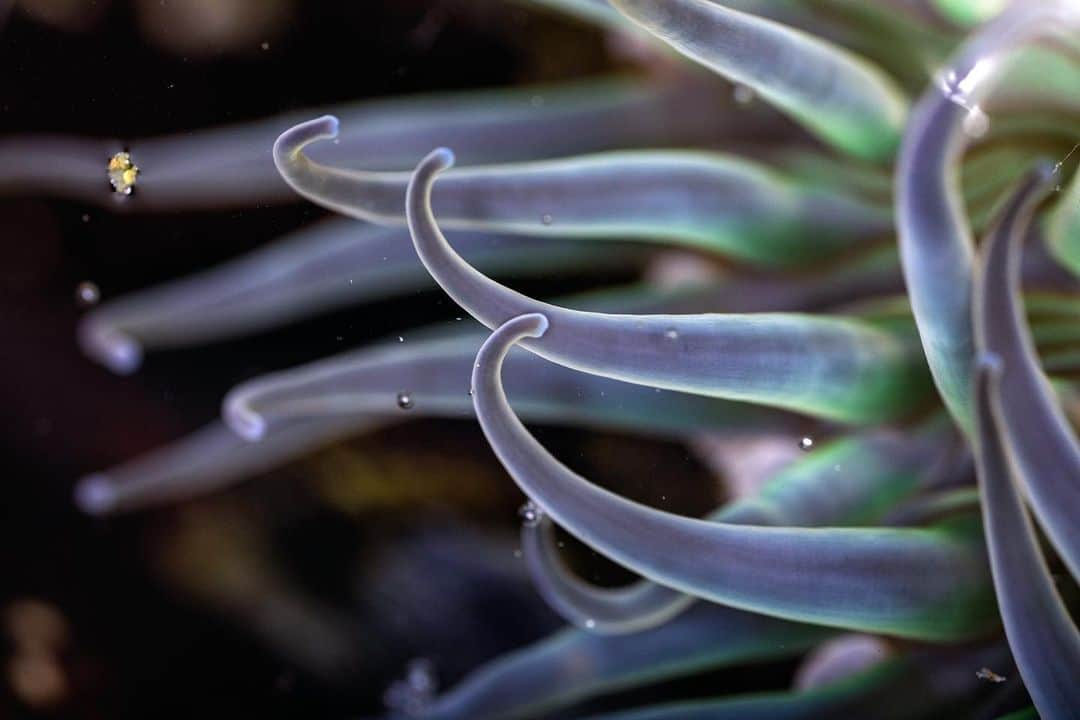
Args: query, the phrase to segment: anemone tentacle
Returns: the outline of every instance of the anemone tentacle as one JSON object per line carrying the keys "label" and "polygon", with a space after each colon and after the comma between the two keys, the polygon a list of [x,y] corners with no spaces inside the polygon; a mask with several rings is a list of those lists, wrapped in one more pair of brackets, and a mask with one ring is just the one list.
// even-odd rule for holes
{"label": "anemone tentacle", "polygon": [[643,682],[657,682],[680,675],[747,662],[793,656],[834,635],[834,630],[784,621],[722,607],[701,605],[664,625],[632,636],[602,636],[570,628],[499,658],[479,668],[416,715],[424,720],[438,720],[542,717],[559,708],[598,695]]}
{"label": "anemone tentacle", "polygon": [[908,412],[921,398],[922,367],[903,339],[850,319],[788,314],[720,315],[619,315],[573,311],[531,299],[494,282],[465,263],[449,245],[435,221],[429,201],[435,176],[452,163],[450,152],[438,149],[421,162],[410,183],[407,204],[410,229],[418,254],[433,277],[457,303],[490,328],[522,313],[541,312],[559,321],[543,342],[525,342],[523,346],[550,360],[578,370],[655,387],[772,405],[838,420],[854,422],[880,421]]}
{"label": "anemone tentacle", "polygon": [[[935,420],[911,438],[894,432],[870,432],[833,442],[780,471],[755,495],[733,501],[707,516],[708,520],[731,524],[798,527],[855,526],[879,520],[887,510],[936,478],[951,449],[941,421]],[[551,607],[570,623],[597,633],[616,634],[635,632],[663,623],[689,607],[693,598],[646,580],[631,586],[612,589],[595,587],[573,575],[559,556],[550,519],[541,513],[540,522],[524,523],[521,532],[522,549],[535,585]]]}
{"label": "anemone tentacle", "polygon": [[[431,279],[416,259],[406,230],[371,226],[347,219],[335,219],[306,227],[254,252],[206,272],[106,302],[85,314],[77,333],[84,352],[116,373],[127,374],[139,369],[145,350],[184,347],[245,335],[350,304],[387,297],[431,285]],[[640,265],[646,256],[632,247],[617,253],[557,238],[540,243],[514,237],[463,232],[454,238],[471,258],[490,272],[523,276],[574,271],[584,267],[614,271]]]}
{"label": "anemone tentacle", "polygon": [[[892,225],[888,211],[826,188],[803,188],[756,163],[735,156],[696,151],[625,151],[527,163],[463,168],[445,177],[438,210],[449,227],[548,236],[581,236],[645,240],[662,239],[763,264],[789,265],[809,257],[824,257],[886,233]],[[281,175],[301,195],[322,206],[359,219],[386,224],[405,223],[409,173],[345,169],[320,163],[308,157],[305,148],[338,135],[340,123],[334,116],[324,116],[287,129],[274,144],[274,158]]]}
{"label": "anemone tentacle", "polygon": [[649,579],[696,596],[733,607],[804,622],[916,638],[941,640],[968,637],[989,631],[992,608],[978,525],[968,516],[928,529],[838,528],[780,528],[723,524],[687,518],[645,507],[593,485],[558,462],[526,431],[507,403],[500,376],[502,363],[510,348],[521,338],[542,336],[550,324],[545,316],[534,313],[515,317],[493,333],[480,350],[473,373],[473,399],[480,425],[503,465],[525,493],[558,523],[591,547]]}
{"label": "anemone tentacle", "polygon": [[1017,467],[1036,515],[1074,577],[1080,578],[1080,528],[1075,520],[1080,514],[1080,446],[1040,365],[1030,330],[1026,325],[1020,292],[1019,266],[1023,239],[1036,207],[1049,188],[1054,175],[1048,166],[1034,170],[1019,187],[1002,211],[997,225],[984,242],[974,289],[973,320],[977,349],[998,355],[1004,364],[999,391],[1010,412],[1001,420],[1004,440]]}
{"label": "anemone tentacle", "polygon": [[1080,689],[1075,680],[1075,669],[1080,666],[1080,632],[1072,621],[1056,590],[1013,477],[1028,479],[1005,442],[1004,399],[1001,383],[1002,360],[989,353],[979,364],[975,378],[977,458],[986,538],[997,597],[1009,644],[1032,700],[1043,718],[1080,719]]}
{"label": "anemone tentacle", "polygon": [[970,430],[971,367],[974,355],[971,309],[973,246],[969,225],[959,204],[955,163],[964,152],[968,136],[963,123],[987,95],[1004,56],[1036,35],[1065,35],[1080,24],[1080,13],[1066,3],[1054,1],[1043,3],[1018,3],[977,32],[957,54],[936,84],[925,92],[913,110],[903,137],[896,173],[897,224],[903,268],[923,347],[938,390],[957,422]]}
{"label": "anemone tentacle", "polygon": [[[313,150],[317,158],[345,157],[362,167],[409,168],[435,143],[453,141],[470,163],[491,163],[554,157],[623,148],[698,145],[722,136],[776,135],[767,127],[776,123],[755,110],[737,114],[711,112],[712,108],[733,105],[730,94],[690,76],[662,84],[615,78],[505,90],[460,93],[354,103],[323,109],[344,118],[346,129],[334,146]],[[271,149],[280,132],[312,115],[309,111],[175,136],[129,140],[86,139],[39,135],[7,137],[0,141],[0,193],[46,192],[129,212],[231,207],[294,201],[295,197],[275,170]],[[127,148],[140,170],[136,202],[120,202],[103,188],[107,161],[115,152]]]}

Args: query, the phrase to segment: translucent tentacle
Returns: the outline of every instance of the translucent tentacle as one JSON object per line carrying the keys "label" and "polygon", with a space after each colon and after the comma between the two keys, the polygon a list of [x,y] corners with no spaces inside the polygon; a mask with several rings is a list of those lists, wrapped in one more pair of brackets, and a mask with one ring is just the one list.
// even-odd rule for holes
{"label": "translucent tentacle", "polygon": [[[873,432],[827,444],[775,475],[757,495],[729,503],[708,516],[710,520],[732,524],[807,527],[858,525],[876,521],[890,507],[919,488],[932,476],[948,452],[940,424],[936,422],[910,437],[888,432]],[[576,577],[563,563],[554,540],[551,521],[542,514],[539,522],[523,524],[521,535],[522,549],[535,585],[550,606],[570,623],[598,633],[629,633],[657,625],[680,613],[693,601],[688,595],[645,581],[617,589],[598,588]]]}
{"label": "translucent tentacle", "polygon": [[[109,301],[87,313],[79,327],[79,342],[87,355],[119,373],[136,371],[146,349],[182,347],[250,334],[331,309],[430,286],[430,277],[416,258],[407,231],[366,225],[352,220],[337,219],[306,228],[236,260],[195,275]],[[524,276],[591,267],[610,269],[629,266],[642,258],[631,249],[617,253],[563,240],[536,242],[512,237],[465,233],[454,238],[472,260],[490,272]]]}
{"label": "translucent tentacle", "polygon": [[967,517],[930,529],[774,528],[725,524],[687,518],[642,506],[596,486],[567,469],[538,444],[509,408],[500,378],[501,365],[511,346],[524,336],[538,337],[548,329],[548,319],[536,313],[516,317],[495,331],[481,349],[473,373],[473,398],[480,424],[500,460],[524,492],[559,524],[593,548],[653,581],[722,604],[783,618],[870,632],[939,640],[967,637],[987,630],[992,615],[985,561],[978,538],[979,526]]}
{"label": "translucent tentacle", "polygon": [[923,347],[939,392],[956,420],[966,429],[970,429],[970,381],[973,350],[971,319],[972,236],[960,205],[955,163],[966,147],[964,120],[990,91],[991,82],[1004,55],[1035,35],[1067,31],[1080,22],[1076,10],[1054,0],[1044,3],[1020,3],[981,30],[956,56],[941,79],[942,86],[929,87],[914,109],[904,135],[896,177],[897,222],[903,268]]}
{"label": "translucent tentacle", "polygon": [[495,660],[477,670],[418,714],[425,720],[434,720],[544,717],[556,709],[593,696],[643,682],[656,681],[709,668],[795,655],[831,635],[833,631],[774,619],[717,606],[701,605],[667,624],[632,636],[602,636],[578,630],[565,630],[549,638]]}
{"label": "translucent tentacle", "polygon": [[1080,719],[1080,686],[1076,681],[1076,670],[1080,665],[1080,634],[1058,595],[1013,478],[1014,467],[1019,477],[1031,480],[1019,467],[1003,441],[1005,409],[1003,389],[1000,385],[1001,361],[990,355],[978,368],[975,388],[977,457],[986,538],[1000,610],[1011,649],[1027,689],[1042,718]]}
{"label": "translucent tentacle", "polygon": [[[407,394],[409,415],[464,417],[473,415],[467,382],[483,335],[470,331],[379,345],[251,380],[232,389],[224,401],[225,420],[240,434],[254,441],[278,426],[302,418],[401,413],[401,394]],[[533,419],[596,425],[657,433],[685,433],[695,428],[784,423],[781,414],[737,403],[726,403],[686,394],[665,392],[586,375],[547,362],[525,351],[517,352],[507,367],[507,382],[520,393],[523,411]]]}
{"label": "translucent tentacle", "polygon": [[535,587],[550,607],[567,622],[588,631],[605,635],[633,634],[662,625],[686,610],[694,602],[694,598],[667,587],[646,581],[619,588],[604,588],[595,586],[579,578],[565,564],[558,550],[553,531],[554,525],[542,514],[539,523],[523,523],[521,534],[521,548]]}
{"label": "translucent tentacle", "polygon": [[1036,207],[1044,195],[1052,178],[1049,168],[1043,167],[1033,172],[1019,187],[1002,211],[996,227],[985,241],[975,284],[974,321],[978,349],[999,355],[1005,367],[1001,382],[1001,395],[1009,414],[1002,417],[1002,433],[1019,472],[1036,516],[1074,576],[1080,578],[1080,455],[1080,446],[1041,368],[1025,318],[1020,291],[1019,269],[1023,239]]}
{"label": "translucent tentacle", "polygon": [[[452,142],[471,163],[507,162],[621,148],[696,145],[741,132],[738,123],[752,129],[748,114],[712,112],[717,105],[732,104],[730,93],[692,78],[680,78],[661,87],[623,78],[545,86],[369,101],[325,109],[343,117],[346,129],[333,146],[312,150],[317,158],[352,158],[363,167],[409,168],[437,142]],[[44,136],[17,136],[0,139],[0,193],[52,193],[123,210],[144,211],[208,207],[228,207],[293,201],[295,197],[275,170],[270,150],[277,135],[318,111],[309,111],[175,136],[139,139],[128,142]],[[140,170],[135,197],[117,205],[106,180],[106,165],[112,154],[126,147]]]}
{"label": "translucent tentacle", "polygon": [[629,18],[672,45],[675,49],[734,81],[747,85],[833,146],[861,158],[886,161],[895,151],[906,114],[906,102],[902,92],[885,73],[838,47],[800,31],[706,0],[612,0],[612,4]]}
{"label": "translucent tentacle", "polygon": [[[466,381],[484,336],[477,332],[459,332],[453,335],[366,348],[296,369],[252,380],[235,388],[226,398],[224,414],[233,428],[214,423],[186,437],[113,468],[82,478],[76,488],[76,503],[92,515],[122,512],[188,499],[229,487],[245,478],[270,469],[332,440],[420,417],[468,417],[473,414]],[[554,365],[521,350],[509,362],[508,375],[526,415],[542,421],[611,428],[651,435],[680,435],[707,427],[784,427],[791,418],[759,408],[675,393],[660,392],[581,374]],[[408,392],[410,407],[401,408],[400,392]]]}
{"label": "translucent tentacle", "polygon": [[75,501],[82,511],[96,516],[130,511],[186,500],[230,487],[239,480],[274,468],[301,454],[348,434],[388,423],[375,418],[322,418],[299,421],[277,428],[270,442],[256,445],[238,435],[220,421],[214,422],[185,437],[107,470],[81,478],[75,488]]}
{"label": "translucent tentacle", "polygon": [[[757,164],[732,156],[699,152],[657,151],[611,153],[511,165],[478,166],[454,171],[442,181],[437,210],[448,227],[550,236],[554,235],[647,240],[663,239],[766,264],[793,264],[805,259],[826,256],[869,237],[887,232],[891,219],[888,212],[839,193],[804,189]],[[410,173],[349,170],[317,163],[306,155],[308,145],[337,136],[339,122],[329,115],[292,127],[276,140],[273,156],[283,177],[299,194],[324,207],[357,218],[383,224],[403,223],[406,218],[405,199]]]}
{"label": "translucent tentacle", "polygon": [[852,676],[820,687],[798,692],[776,692],[672,703],[594,716],[594,720],[814,720],[827,717],[871,717],[886,720],[916,720],[920,718],[944,716],[974,690],[976,679],[970,669],[986,657],[1000,657],[1001,653],[969,651],[957,657],[939,656],[924,652],[915,652],[883,660]]}
{"label": "translucent tentacle", "polygon": [[902,414],[921,399],[922,370],[904,340],[853,320],[814,316],[770,314],[744,315],[617,315],[575,311],[539,302],[494,282],[465,263],[449,245],[436,223],[430,207],[431,187],[436,175],[451,164],[450,151],[436,150],[420,164],[409,187],[408,210],[410,228],[418,254],[435,279],[457,303],[490,328],[527,312],[542,312],[553,319],[553,330],[541,342],[525,342],[525,347],[554,362],[590,373],[650,386],[777,406],[833,419],[856,422],[877,421]]}

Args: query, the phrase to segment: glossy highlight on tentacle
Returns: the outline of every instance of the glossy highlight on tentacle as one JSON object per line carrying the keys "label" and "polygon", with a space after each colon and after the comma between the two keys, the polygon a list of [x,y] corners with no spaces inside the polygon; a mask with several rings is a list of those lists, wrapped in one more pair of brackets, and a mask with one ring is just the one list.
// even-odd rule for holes
{"label": "glossy highlight on tentacle", "polygon": [[998,601],[1010,647],[1027,689],[1042,718],[1080,719],[1080,686],[1076,681],[1076,670],[1080,665],[1080,635],[1056,590],[1014,479],[1014,474],[1029,481],[1005,441],[1005,408],[1001,382],[1003,364],[996,355],[988,355],[979,364],[975,378],[977,460],[986,538]]}
{"label": "glossy highlight on tentacle", "polygon": [[1035,209],[1049,188],[1053,177],[1050,167],[1042,166],[1033,171],[1017,189],[1001,212],[997,225],[984,242],[975,284],[973,319],[978,350],[999,356],[1004,366],[999,390],[1009,413],[1002,417],[1001,431],[1040,523],[1074,576],[1080,578],[1080,527],[1076,520],[1080,515],[1080,446],[1041,367],[1026,321],[1022,305],[1019,271],[1023,239]]}
{"label": "glossy highlight on tentacle", "polygon": [[477,670],[416,715],[424,720],[516,718],[541,718],[558,709],[595,696],[644,682],[654,682],[707,669],[796,655],[835,633],[830,629],[784,621],[722,607],[701,605],[664,625],[632,636],[602,636],[571,628],[495,660]]}
{"label": "glossy highlight on tentacle", "polygon": [[796,671],[792,687],[797,690],[807,690],[825,686],[856,674],[896,654],[896,649],[886,640],[877,636],[861,634],[844,634],[824,642],[807,655]]}
{"label": "glossy highlight on tentacle", "polygon": [[955,164],[966,148],[965,120],[987,95],[1004,56],[1036,35],[1064,34],[1080,25],[1080,14],[1065,3],[1052,0],[1045,3],[1018,3],[981,29],[958,53],[940,79],[941,84],[930,87],[915,106],[906,128],[897,164],[895,197],[901,257],[908,290],[925,354],[940,394],[956,421],[970,431],[971,366],[974,354],[971,308],[973,245],[970,228],[960,205]]}
{"label": "glossy highlight on tentacle", "polygon": [[787,113],[832,146],[862,159],[889,160],[896,149],[907,110],[904,94],[885,73],[835,45],[792,28],[706,0],[610,0],[619,11],[684,54],[736,82],[744,84]]}
{"label": "glossy highlight on tentacle", "polygon": [[926,529],[838,528],[779,528],[731,525],[687,518],[645,507],[595,486],[562,465],[537,443],[509,408],[500,378],[502,362],[511,347],[522,338],[543,336],[550,324],[544,315],[533,313],[513,318],[494,332],[481,348],[473,374],[473,402],[482,428],[498,457],[522,490],[555,521],[591,547],[653,581],[711,601],[772,616],[842,628],[937,641],[975,636],[989,629],[992,610],[985,561],[977,536],[980,527],[968,517]]}
{"label": "glossy highlight on tentacle", "polygon": [[[214,269],[103,303],[86,314],[77,331],[84,353],[119,374],[136,371],[146,350],[183,347],[247,335],[336,308],[432,286],[431,279],[416,258],[406,229],[375,227],[348,219],[333,219],[301,229],[269,245]],[[557,238],[539,242],[513,237],[463,232],[454,239],[476,263],[492,273],[522,276],[543,275],[589,267],[610,270],[631,267],[643,261],[643,254],[629,248],[617,253]]]}
{"label": "glossy highlight on tentacle", "polygon": [[[730,502],[708,516],[709,520],[731,524],[798,527],[855,526],[868,524],[880,519],[887,510],[934,479],[950,452],[943,424],[936,419],[910,437],[887,431],[870,432],[830,443],[784,469],[766,483],[759,494]],[[567,622],[598,633],[615,634],[634,632],[662,623],[686,609],[694,600],[687,595],[647,581],[613,589],[596,587],[578,578],[563,563],[554,540],[552,523],[541,511],[539,522],[523,524],[521,532],[522,550],[535,586],[551,607]]]}
{"label": "glossy highlight on tentacle", "polygon": [[418,255],[434,278],[457,303],[488,327],[495,327],[516,315],[540,311],[552,319],[552,331],[541,341],[528,341],[523,346],[550,360],[577,370],[643,385],[776,406],[826,418],[850,422],[875,422],[903,415],[922,399],[922,365],[904,339],[854,320],[831,317],[787,314],[721,315],[619,315],[575,311],[531,299],[494,282],[464,262],[449,245],[435,221],[430,204],[432,185],[437,175],[452,163],[451,152],[438,149],[420,163],[410,183],[407,203],[409,224]]}
{"label": "glossy highlight on tentacle", "polygon": [[[791,265],[805,259],[826,257],[888,232],[892,223],[888,211],[828,189],[801,187],[764,167],[734,156],[698,151],[626,151],[517,164],[466,167],[445,176],[435,210],[447,227],[547,236],[566,236],[669,241],[767,265]],[[382,224],[398,224],[406,221],[405,199],[410,173],[351,170],[321,164],[308,157],[305,148],[338,135],[339,121],[330,115],[292,127],[280,136],[274,146],[275,162],[284,179],[300,194],[319,205],[356,218]]]}

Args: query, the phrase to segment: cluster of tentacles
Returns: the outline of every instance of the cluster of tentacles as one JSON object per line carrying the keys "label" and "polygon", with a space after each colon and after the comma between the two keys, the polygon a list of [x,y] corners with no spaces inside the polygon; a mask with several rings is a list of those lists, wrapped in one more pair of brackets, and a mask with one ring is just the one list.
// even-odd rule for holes
{"label": "cluster of tentacles", "polygon": [[[88,513],[116,513],[215,490],[339,436],[421,416],[477,417],[496,455],[528,498],[521,545],[537,590],[574,627],[493,662],[410,713],[425,718],[537,717],[593,695],[712,667],[810,654],[791,692],[640,708],[618,718],[937,717],[948,708],[970,708],[984,682],[975,670],[1014,661],[1037,712],[1044,718],[1080,718],[1080,635],[1065,602],[1080,575],[1080,450],[1065,411],[1076,401],[1080,304],[1070,272],[1080,272],[1080,181],[1073,172],[1080,117],[1080,4],[1071,1],[887,0],[535,0],[654,47],[652,75],[567,86],[375,103],[186,136],[131,143],[140,170],[137,193],[114,206],[129,212],[287,201],[292,191],[350,218],[325,222],[216,270],[106,303],[86,315],[78,335],[86,353],[119,374],[134,372],[145,352],[242,335],[333,308],[422,288],[431,279],[492,334],[457,323],[245,383],[228,394],[223,421],[148,456],[80,481],[75,498]],[[625,499],[571,472],[532,438],[515,413],[538,420],[681,437],[700,431],[791,434],[805,416],[829,423],[839,438],[819,445],[705,519],[687,518]],[[588,266],[641,267],[664,245],[725,259],[725,272],[674,287],[649,283],[549,304],[511,290],[488,276],[552,275]],[[39,137],[35,146],[54,160],[28,168],[6,161],[26,140],[0,142],[0,184],[99,200],[106,143]],[[598,588],[569,572],[554,541],[554,524],[643,578],[631,587]]]}

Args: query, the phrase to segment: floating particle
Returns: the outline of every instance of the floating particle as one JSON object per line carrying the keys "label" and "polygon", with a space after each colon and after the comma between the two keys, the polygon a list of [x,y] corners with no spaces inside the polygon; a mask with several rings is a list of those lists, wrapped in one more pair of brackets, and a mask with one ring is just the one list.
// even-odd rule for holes
{"label": "floating particle", "polygon": [[107,176],[114,191],[119,194],[130,195],[136,185],[139,168],[133,162],[128,152],[117,152],[109,161],[107,168]]}
{"label": "floating particle", "polygon": [[808,436],[803,436],[799,441],[799,449],[805,452],[811,450],[814,444],[814,439]]}
{"label": "floating particle", "polygon": [[551,214],[543,214],[541,218],[542,225],[549,226],[553,223],[553,218]]}
{"label": "floating particle", "polygon": [[528,527],[535,527],[541,520],[543,512],[539,506],[529,500],[518,509],[518,514],[521,519],[523,524]]}
{"label": "floating particle", "polygon": [[673,341],[678,339],[678,331],[674,328],[670,328],[665,331],[665,337],[669,340]]}
{"label": "floating particle", "polygon": [[270,42],[265,41],[261,43],[261,49],[265,51],[270,49]]}
{"label": "floating particle", "polygon": [[1001,683],[1005,682],[1007,678],[998,674],[986,667],[982,667],[975,673],[977,678],[983,680],[994,683]]}
{"label": "floating particle", "polygon": [[397,339],[398,342],[401,343],[405,342],[405,338],[404,340],[403,336],[398,336]]}
{"label": "floating particle", "polygon": [[81,217],[82,222],[86,223],[90,221],[90,215],[86,213],[83,213]]}
{"label": "floating particle", "polygon": [[94,305],[100,300],[100,291],[97,285],[92,282],[85,281],[80,283],[76,286],[75,295],[76,302],[81,306],[86,307]]}
{"label": "floating particle", "polygon": [[596,625],[596,621],[590,618],[585,621],[585,624],[586,628],[590,629],[594,629]]}
{"label": "floating particle", "polygon": [[397,405],[400,409],[407,410],[414,408],[414,401],[410,393],[403,391],[398,393],[396,399]]}

